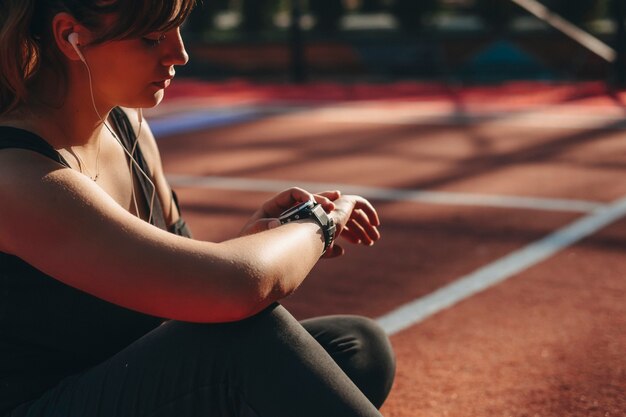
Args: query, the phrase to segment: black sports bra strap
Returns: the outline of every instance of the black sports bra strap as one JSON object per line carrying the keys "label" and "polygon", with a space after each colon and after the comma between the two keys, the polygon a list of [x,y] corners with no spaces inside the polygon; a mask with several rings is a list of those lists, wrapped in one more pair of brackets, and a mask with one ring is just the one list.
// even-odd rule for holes
{"label": "black sports bra strap", "polygon": [[[132,125],[125,112],[116,106],[111,113],[115,129],[123,145],[130,154],[137,137]],[[153,206],[151,223],[156,226],[167,231],[167,227],[161,202],[155,193]],[[140,184],[143,191],[145,204],[149,209],[151,202],[151,197],[155,191],[145,177],[134,166],[135,178]],[[152,177],[151,173],[139,146],[136,146],[133,154],[133,158],[141,168],[148,176]]]}
{"label": "black sports bra strap", "polygon": [[41,137],[31,132],[17,128],[5,126],[0,126],[0,149],[6,149],[13,148],[30,150],[43,155],[69,168],[71,167],[68,162]]}

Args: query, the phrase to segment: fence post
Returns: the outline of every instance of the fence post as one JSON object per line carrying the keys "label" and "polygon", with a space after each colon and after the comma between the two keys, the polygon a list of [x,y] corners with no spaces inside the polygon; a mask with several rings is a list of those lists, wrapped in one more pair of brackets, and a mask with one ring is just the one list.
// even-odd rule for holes
{"label": "fence post", "polygon": [[612,14],[614,17],[616,26],[614,45],[616,52],[616,57],[613,68],[613,81],[616,87],[620,88],[626,86],[626,30],[625,26],[626,8],[623,0],[612,0]]}
{"label": "fence post", "polygon": [[294,83],[305,83],[307,78],[305,68],[306,70],[303,33],[301,25],[302,8],[301,7],[301,0],[291,0],[291,7],[290,38],[291,68],[291,78]]}

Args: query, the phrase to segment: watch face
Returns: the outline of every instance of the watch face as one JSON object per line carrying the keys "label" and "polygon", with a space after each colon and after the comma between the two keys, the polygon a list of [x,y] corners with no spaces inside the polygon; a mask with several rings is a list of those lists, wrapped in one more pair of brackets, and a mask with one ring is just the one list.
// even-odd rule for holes
{"label": "watch face", "polygon": [[313,207],[315,203],[311,200],[299,204],[285,211],[279,216],[279,220],[282,222],[289,220],[291,216],[292,216],[300,211],[305,209],[309,209]]}
{"label": "watch face", "polygon": [[332,218],[328,216],[323,207],[312,200],[299,204],[283,212],[279,217],[280,223],[283,224],[296,220],[311,218],[315,220],[322,230],[325,244],[323,254],[332,244],[336,231],[336,227]]}

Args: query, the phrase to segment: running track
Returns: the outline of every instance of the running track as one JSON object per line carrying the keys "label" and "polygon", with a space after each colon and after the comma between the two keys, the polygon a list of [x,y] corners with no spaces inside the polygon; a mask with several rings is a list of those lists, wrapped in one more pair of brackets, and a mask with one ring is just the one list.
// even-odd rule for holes
{"label": "running track", "polygon": [[521,83],[475,88],[403,83],[384,85],[354,85],[318,84],[302,87],[229,82],[217,85],[183,80],[173,84],[164,103],[147,114],[160,145],[165,168],[197,239],[220,240],[234,236],[249,213],[274,192],[295,184],[314,191],[337,188],[369,197],[380,210],[383,238],[374,248],[349,248],[344,259],[321,262],[300,289],[283,303],[300,319],[321,314],[352,313],[376,317],[390,335],[398,356],[397,382],[383,412],[387,417],[450,416],[626,416],[626,179],[626,94],[608,94],[600,84],[552,85]]}

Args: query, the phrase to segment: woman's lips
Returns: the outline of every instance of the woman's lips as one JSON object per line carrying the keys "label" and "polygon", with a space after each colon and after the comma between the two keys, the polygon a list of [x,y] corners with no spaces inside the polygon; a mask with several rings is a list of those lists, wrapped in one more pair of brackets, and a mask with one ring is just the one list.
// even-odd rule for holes
{"label": "woman's lips", "polygon": [[167,88],[170,84],[171,83],[171,79],[166,79],[164,80],[152,83],[152,85],[156,86],[162,89],[163,89]]}

